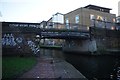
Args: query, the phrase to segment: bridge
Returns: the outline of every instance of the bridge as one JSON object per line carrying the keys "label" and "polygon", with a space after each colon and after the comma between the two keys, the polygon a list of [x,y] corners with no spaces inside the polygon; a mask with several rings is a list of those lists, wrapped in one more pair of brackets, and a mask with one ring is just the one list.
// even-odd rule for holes
{"label": "bridge", "polygon": [[[108,38],[114,37],[118,39],[119,37],[118,35],[120,34],[119,30],[114,30],[103,28],[98,28],[95,26],[89,27],[89,28],[85,25],[73,24],[69,24],[69,27],[69,28],[65,26],[68,26],[68,25],[64,24],[56,23],[46,23],[46,25],[42,25],[42,27],[40,23],[26,23],[10,22],[2,22],[2,35],[7,34],[14,34],[16,38],[17,37],[22,35],[24,35],[24,38],[26,41],[30,39],[29,38],[33,41],[36,36],[36,35],[40,35],[40,39],[46,39],[44,38],[55,39],[64,39],[65,41],[63,45],[63,51],[70,52],[68,51],[85,52],[96,52],[97,50],[97,48],[98,44],[105,48],[106,46],[103,45],[105,43],[102,43],[102,44],[102,46],[100,41],[97,40],[100,39],[100,40],[105,38],[106,40],[106,37],[110,37]],[[98,38],[95,37],[100,37]],[[104,42],[106,41],[101,41]],[[37,51],[39,51],[38,49]]]}
{"label": "bridge", "polygon": [[[39,23],[24,23],[10,22],[4,22],[3,21],[2,26],[4,26],[2,29],[3,33],[2,31],[3,35],[5,33],[11,33],[16,34],[14,33],[29,34],[34,34],[38,35],[37,34],[41,36],[41,38],[50,38],[61,39],[65,39],[69,38],[74,39],[78,38],[83,39],[81,38],[86,39],[90,38],[89,31],[87,30],[70,29],[62,28],[63,29],[53,28],[48,27],[50,28],[41,28]],[[65,26],[65,24],[61,25],[64,26]],[[59,25],[58,23],[55,24]]]}

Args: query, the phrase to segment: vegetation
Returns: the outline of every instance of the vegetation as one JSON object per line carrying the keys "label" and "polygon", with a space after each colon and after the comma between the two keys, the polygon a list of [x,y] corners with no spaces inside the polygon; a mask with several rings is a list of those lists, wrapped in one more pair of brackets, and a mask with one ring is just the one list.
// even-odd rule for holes
{"label": "vegetation", "polygon": [[2,76],[3,80],[5,78],[16,78],[21,75],[25,72],[32,68],[37,62],[36,58],[34,57],[3,57],[2,60]]}

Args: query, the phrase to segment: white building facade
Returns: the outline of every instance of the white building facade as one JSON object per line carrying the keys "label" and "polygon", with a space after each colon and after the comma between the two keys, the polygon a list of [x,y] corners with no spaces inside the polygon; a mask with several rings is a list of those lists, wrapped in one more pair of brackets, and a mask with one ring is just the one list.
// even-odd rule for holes
{"label": "white building facade", "polygon": [[120,23],[120,0],[118,3],[118,17],[116,18],[116,22],[119,23]]}

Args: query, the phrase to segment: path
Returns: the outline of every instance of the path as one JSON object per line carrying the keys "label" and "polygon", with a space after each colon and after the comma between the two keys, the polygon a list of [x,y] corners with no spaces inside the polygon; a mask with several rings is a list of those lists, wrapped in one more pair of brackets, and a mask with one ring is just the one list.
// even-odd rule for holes
{"label": "path", "polygon": [[67,62],[63,60],[55,58],[41,57],[39,57],[38,60],[38,62],[35,67],[34,67],[29,71],[23,74],[20,78],[81,78],[87,80],[81,73],[70,64]]}

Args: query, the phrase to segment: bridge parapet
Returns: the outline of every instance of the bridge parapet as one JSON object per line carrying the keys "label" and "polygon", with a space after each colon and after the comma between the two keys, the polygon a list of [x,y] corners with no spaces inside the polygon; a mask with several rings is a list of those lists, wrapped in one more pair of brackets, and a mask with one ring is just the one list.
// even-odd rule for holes
{"label": "bridge parapet", "polygon": [[66,30],[79,30],[88,31],[89,30],[89,26],[85,25],[82,25],[73,23],[69,23],[65,24],[67,23],[64,24],[52,22],[47,22],[46,27],[45,25],[44,29],[53,29]]}
{"label": "bridge parapet", "polygon": [[40,25],[39,23],[26,23],[12,22],[2,22],[2,33],[39,33],[40,31],[40,27],[39,29]]}

